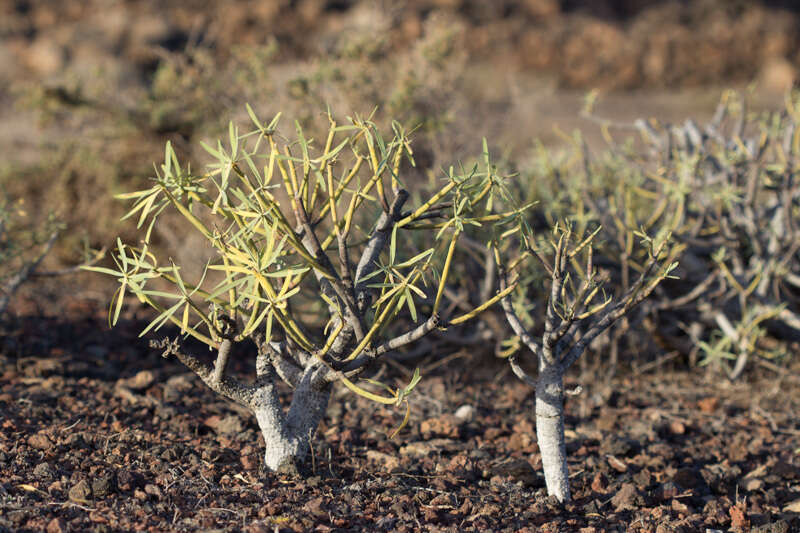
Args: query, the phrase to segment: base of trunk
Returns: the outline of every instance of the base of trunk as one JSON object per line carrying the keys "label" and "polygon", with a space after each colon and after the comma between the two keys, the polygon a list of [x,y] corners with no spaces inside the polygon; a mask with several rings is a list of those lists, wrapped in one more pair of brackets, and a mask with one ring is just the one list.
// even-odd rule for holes
{"label": "base of trunk", "polygon": [[564,424],[564,405],[563,378],[560,373],[546,370],[541,372],[537,381],[536,398],[536,421],[537,439],[541,454],[544,473],[548,494],[557,498],[560,503],[567,503],[571,499],[565,447]]}
{"label": "base of trunk", "polygon": [[296,471],[296,465],[304,461],[310,449],[311,442],[328,405],[331,387],[327,385],[321,390],[315,390],[312,386],[313,371],[307,371],[295,390],[288,413],[284,414],[273,386],[267,385],[258,390],[251,403],[265,442],[265,467],[270,471]]}

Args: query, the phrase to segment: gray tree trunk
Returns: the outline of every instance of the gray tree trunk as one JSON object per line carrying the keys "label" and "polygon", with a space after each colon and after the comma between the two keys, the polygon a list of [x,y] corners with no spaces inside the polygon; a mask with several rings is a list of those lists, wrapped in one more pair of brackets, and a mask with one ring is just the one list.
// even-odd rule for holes
{"label": "gray tree trunk", "polygon": [[566,457],[564,427],[564,399],[563,370],[557,365],[541,367],[536,386],[536,421],[537,439],[540,450],[548,495],[554,496],[562,503],[569,502],[571,498]]}
{"label": "gray tree trunk", "polygon": [[265,442],[265,465],[268,470],[273,471],[288,467],[302,461],[309,452],[311,441],[325,413],[330,396],[331,386],[328,382],[319,390],[312,386],[314,373],[319,367],[311,367],[305,372],[302,379],[293,393],[291,405],[287,414],[282,410],[273,382],[262,384],[255,393],[250,404],[255,414]]}

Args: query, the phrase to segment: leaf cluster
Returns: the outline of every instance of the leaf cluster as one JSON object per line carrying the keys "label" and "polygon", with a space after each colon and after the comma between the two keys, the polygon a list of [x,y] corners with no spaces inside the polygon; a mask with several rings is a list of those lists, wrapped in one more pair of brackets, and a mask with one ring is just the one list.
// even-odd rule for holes
{"label": "leaf cluster", "polygon": [[[418,380],[385,396],[368,391],[352,381],[379,356],[398,349],[434,331],[470,320],[505,295],[492,295],[463,312],[453,313],[445,293],[458,240],[467,228],[520,220],[520,209],[494,214],[494,197],[508,194],[491,169],[450,167],[418,207],[406,208],[412,183],[405,183],[404,170],[415,163],[408,133],[399,123],[392,123],[392,136],[385,139],[371,118],[349,117],[341,124],[328,114],[328,131],[322,141],[307,137],[298,121],[292,141],[278,134],[279,115],[263,123],[248,105],[247,111],[254,129],[243,133],[231,122],[226,140],[202,145],[212,160],[201,174],[181,164],[171,144],[167,142],[163,163],[157,167],[150,188],[117,196],[133,203],[125,218],[135,220],[142,237],[136,246],[117,241],[113,267],[88,267],[94,271],[115,277],[120,284],[108,310],[111,325],[118,321],[128,293],[158,312],[141,334],[152,332],[171,322],[184,334],[217,349],[226,341],[254,340],[283,379],[293,386],[309,365],[324,365],[321,381],[340,381],[360,395],[382,403],[402,404]],[[177,211],[192,230],[201,235],[214,255],[197,278],[189,279],[181,265],[161,261],[151,247],[154,230],[166,212]],[[421,240],[406,236],[421,233],[429,237]]]}

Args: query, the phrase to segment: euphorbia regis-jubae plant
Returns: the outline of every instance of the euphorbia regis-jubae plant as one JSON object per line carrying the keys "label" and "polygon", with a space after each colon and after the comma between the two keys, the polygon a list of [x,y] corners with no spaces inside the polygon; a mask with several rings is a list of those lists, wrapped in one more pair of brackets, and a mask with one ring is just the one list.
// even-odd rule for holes
{"label": "euphorbia regis-jubae plant", "polygon": [[[649,261],[639,266],[641,275],[621,297],[606,296],[602,291],[603,274],[593,265],[593,241],[599,229],[575,239],[570,226],[556,224],[553,233],[554,238],[534,243],[531,235],[523,240],[522,253],[505,262],[498,241],[492,245],[498,267],[501,292],[505,294],[510,287],[510,272],[522,267],[528,257],[535,256],[545,270],[550,286],[544,316],[544,328],[538,340],[533,329],[526,328],[516,311],[510,294],[502,299],[502,305],[508,322],[514,332],[536,357],[538,373],[534,380],[517,361],[517,354],[512,352],[507,358],[515,375],[535,388],[535,411],[537,436],[548,493],[562,503],[571,501],[566,454],[564,424],[565,374],[571,365],[580,358],[594,339],[648,296],[655,288],[678,265],[673,260],[679,249],[669,246],[670,235],[667,231],[655,240],[639,233],[649,251]],[[519,287],[523,291],[529,288],[522,282]]]}
{"label": "euphorbia regis-jubae plant", "polygon": [[[330,115],[327,136],[321,142],[307,138],[296,122],[296,140],[289,142],[276,132],[279,115],[267,125],[247,106],[255,129],[244,135],[231,123],[227,145],[203,146],[213,159],[206,173],[195,174],[180,164],[170,144],[151,188],[119,196],[134,202],[128,217],[137,217],[143,238],[140,247],[118,242],[114,258],[117,268],[91,267],[96,271],[117,277],[120,285],[110,307],[110,322],[117,322],[127,292],[159,313],[141,334],[171,323],[180,328],[182,337],[193,337],[217,352],[212,367],[190,353],[180,337],[157,342],[165,357],[175,356],[215,392],[252,410],[266,442],[265,465],[270,470],[288,467],[303,459],[327,406],[333,383],[341,383],[355,393],[385,405],[405,405],[408,420],[408,395],[419,379],[418,371],[407,387],[375,389],[359,379],[376,360],[447,325],[465,322],[510,292],[511,286],[456,317],[441,316],[448,307],[444,290],[454,252],[465,226],[501,222],[520,213],[489,214],[496,185],[489,169],[455,173],[451,167],[421,204],[411,207],[402,170],[413,164],[411,145],[405,131],[395,122],[391,139],[384,139],[372,121],[353,118],[341,126]],[[206,240],[211,258],[197,280],[187,280],[179,264],[160,264],[151,247],[151,232],[167,209],[175,210]],[[244,352],[241,347],[246,340],[256,343],[256,378],[250,385],[225,372],[230,359]],[[280,378],[294,390],[288,412],[281,409],[276,384]],[[428,232],[428,249],[410,249],[406,232]]]}

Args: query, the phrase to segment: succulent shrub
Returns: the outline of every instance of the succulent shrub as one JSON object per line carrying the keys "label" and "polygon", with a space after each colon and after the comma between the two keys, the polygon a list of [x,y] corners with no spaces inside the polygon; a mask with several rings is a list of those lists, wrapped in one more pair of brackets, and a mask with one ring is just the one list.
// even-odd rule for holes
{"label": "succulent shrub", "polygon": [[[279,116],[264,124],[247,106],[255,130],[243,134],[231,123],[227,144],[203,145],[213,159],[205,173],[195,173],[181,164],[169,142],[151,188],[119,196],[134,202],[128,216],[137,218],[143,241],[135,247],[118,241],[114,256],[115,268],[94,267],[90,269],[118,278],[120,285],[109,310],[112,324],[119,318],[125,294],[130,293],[159,313],[142,334],[171,323],[180,328],[181,337],[156,342],[165,357],[175,356],[202,379],[212,390],[252,410],[266,441],[265,464],[270,471],[294,465],[306,455],[312,437],[326,409],[333,384],[340,383],[357,394],[383,404],[402,405],[419,379],[418,372],[407,386],[395,389],[360,380],[377,360],[438,330],[464,322],[503,297],[503,293],[490,295],[475,308],[451,314],[446,288],[454,253],[466,226],[501,222],[512,215],[490,213],[484,201],[496,188],[488,173],[475,168],[461,173],[450,168],[418,204],[411,207],[404,174],[413,162],[410,139],[401,126],[394,122],[391,137],[385,139],[373,122],[355,117],[340,125],[328,114],[329,128],[321,142],[306,137],[296,121],[294,141],[287,140],[277,131]],[[169,210],[175,210],[206,240],[211,258],[199,274],[189,280],[190,267],[160,262],[149,245],[153,230]],[[256,343],[256,378],[251,385],[226,372],[229,360],[241,353],[243,344]],[[181,338],[193,337],[217,352],[211,367],[189,350]],[[276,385],[280,379],[294,389],[288,413],[281,410]],[[428,239],[406,239],[406,233],[427,233]],[[427,242],[427,248],[414,248],[413,242]]]}
{"label": "succulent shrub", "polygon": [[[571,140],[571,146],[560,153],[538,149],[531,168],[522,174],[535,176],[522,196],[538,202],[532,213],[545,229],[561,218],[568,218],[579,235],[592,223],[601,226],[595,241],[595,263],[609,272],[606,289],[617,296],[624,293],[636,277],[647,251],[636,246],[632,231],[670,231],[681,250],[681,263],[674,272],[675,277],[659,285],[648,299],[597,339],[595,348],[607,348],[612,367],[629,346],[649,346],[651,354],[666,349],[668,358],[683,353],[689,361],[726,370],[732,379],[740,375],[752,355],[765,364],[789,353],[788,345],[800,339],[800,317],[797,312],[800,234],[796,223],[800,210],[800,192],[793,170],[798,153],[797,95],[788,95],[786,109],[779,112],[748,113],[745,100],[726,92],[709,124],[700,126],[691,120],[677,126],[650,119],[622,124],[598,119],[605,129],[608,148],[594,155],[578,133]],[[621,143],[611,138],[610,129],[637,134]]]}
{"label": "succulent shrub", "polygon": [[513,351],[507,357],[515,375],[535,388],[536,401],[535,408],[537,439],[540,450],[548,493],[563,503],[570,500],[569,478],[567,468],[564,428],[564,374],[585,352],[591,343],[614,323],[622,318],[652,293],[677,265],[674,259],[679,250],[670,244],[669,232],[653,240],[640,232],[637,239],[647,251],[648,260],[640,266],[640,273],[620,297],[605,293],[602,285],[608,273],[594,263],[594,241],[601,228],[576,234],[570,224],[556,223],[550,239],[534,235],[523,235],[522,245],[517,253],[499,238],[490,244],[497,264],[502,294],[512,287],[510,277],[528,268],[527,260],[532,256],[538,261],[538,270],[544,270],[546,282],[545,308],[528,311],[527,316],[543,316],[543,325],[526,325],[517,310],[532,307],[524,294],[539,291],[541,275],[525,276],[518,289],[524,296],[516,299],[510,294],[502,299],[502,307],[509,325],[525,346],[534,354],[538,372],[535,379],[519,364],[517,352]]}
{"label": "succulent shrub", "polygon": [[800,132],[797,127],[800,116],[800,94],[788,94],[785,109],[777,112],[752,113],[747,110],[746,101],[726,92],[711,120],[702,127],[690,120],[679,126],[640,122],[636,124],[651,152],[659,155],[664,178],[683,194],[678,215],[681,221],[674,234],[684,248],[679,290],[661,295],[658,306],[668,320],[678,316],[695,349],[703,355],[702,364],[714,363],[734,379],[743,372],[750,356],[757,355],[762,361],[787,355],[787,342],[800,340],[800,315],[797,310],[800,292],[800,187],[796,175],[800,145]]}

